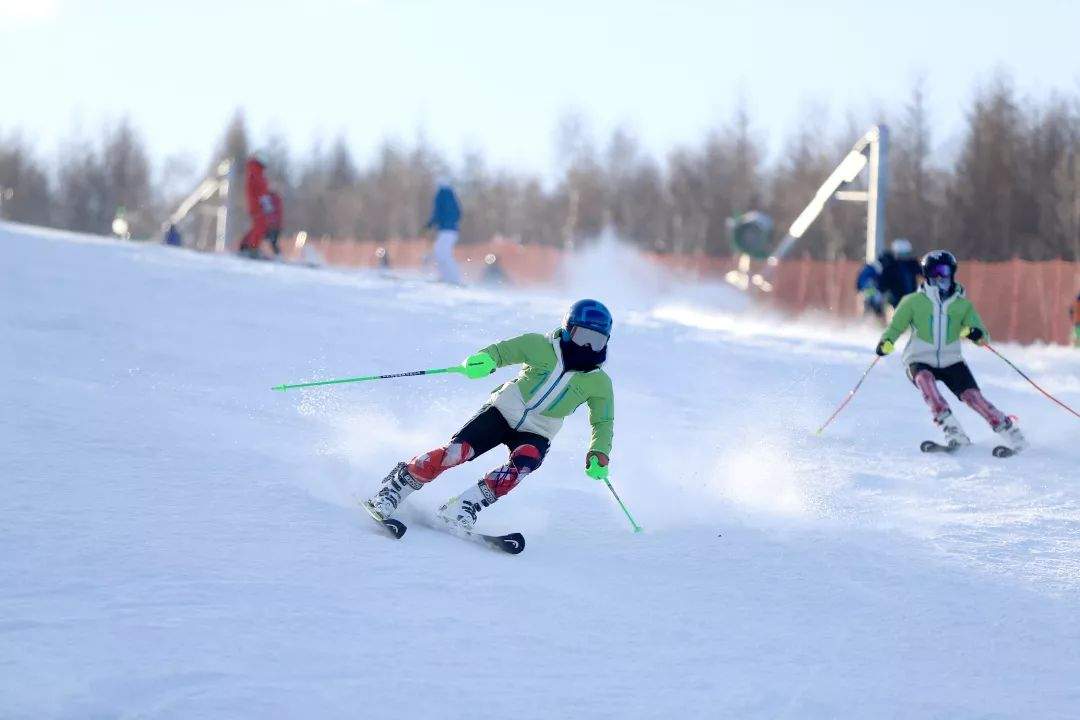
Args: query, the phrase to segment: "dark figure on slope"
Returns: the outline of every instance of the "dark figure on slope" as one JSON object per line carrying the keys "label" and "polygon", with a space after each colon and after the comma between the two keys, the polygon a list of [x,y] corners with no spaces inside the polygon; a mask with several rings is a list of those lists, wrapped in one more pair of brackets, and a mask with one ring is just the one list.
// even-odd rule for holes
{"label": "dark figure on slope", "polygon": [[857,289],[863,295],[865,308],[884,319],[886,306],[896,308],[903,297],[917,290],[921,267],[919,261],[911,256],[912,248],[910,241],[901,238],[893,241],[889,249],[881,254],[876,262],[867,264],[860,273],[856,281]]}

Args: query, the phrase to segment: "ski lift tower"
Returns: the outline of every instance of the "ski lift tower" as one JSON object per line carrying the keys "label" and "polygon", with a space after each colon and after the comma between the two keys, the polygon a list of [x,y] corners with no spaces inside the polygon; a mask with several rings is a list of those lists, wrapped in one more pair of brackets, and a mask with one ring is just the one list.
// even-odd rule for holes
{"label": "ski lift tower", "polygon": [[236,193],[231,191],[240,184],[238,173],[239,163],[234,160],[225,159],[218,164],[212,174],[201,182],[198,186],[174,211],[165,225],[182,228],[182,234],[190,239],[184,244],[191,248],[204,251],[223,252],[230,246],[237,231],[235,218],[238,200]]}
{"label": "ski lift tower", "polygon": [[[873,262],[884,248],[886,227],[885,212],[888,195],[888,161],[889,133],[886,125],[874,125],[854,145],[852,149],[821,186],[811,201],[792,224],[787,235],[767,261],[770,267],[775,267],[802,236],[833,198],[843,201],[866,203],[867,208],[866,235],[866,262]],[[840,189],[854,182],[866,168],[866,189]]]}

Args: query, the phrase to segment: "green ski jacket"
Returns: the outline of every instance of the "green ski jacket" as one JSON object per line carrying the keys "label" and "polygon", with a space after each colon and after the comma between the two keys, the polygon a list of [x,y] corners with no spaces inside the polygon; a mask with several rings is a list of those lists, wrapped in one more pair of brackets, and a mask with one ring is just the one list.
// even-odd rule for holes
{"label": "green ski jacket", "polygon": [[565,418],[572,414],[583,404],[588,403],[592,428],[590,450],[611,454],[614,420],[614,402],[612,381],[605,371],[599,368],[586,372],[564,371],[558,331],[548,336],[537,333],[531,333],[493,344],[482,349],[494,359],[498,367],[513,365],[523,366],[516,378],[496,388],[490,401],[503,415],[512,428],[527,432],[534,432],[552,440],[560,429]]}
{"label": "green ski jacket", "polygon": [[942,301],[937,287],[923,284],[918,291],[905,296],[898,305],[891,322],[880,338],[894,343],[909,328],[913,331],[903,353],[904,364],[923,363],[939,369],[963,361],[960,342],[964,328],[980,328],[988,341],[989,335],[973,305],[967,298],[963,287],[958,284],[952,295]]}

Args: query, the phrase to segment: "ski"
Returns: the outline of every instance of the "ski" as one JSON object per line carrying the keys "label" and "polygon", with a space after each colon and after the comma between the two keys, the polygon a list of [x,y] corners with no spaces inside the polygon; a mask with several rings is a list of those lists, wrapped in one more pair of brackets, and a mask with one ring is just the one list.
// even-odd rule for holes
{"label": "ski", "polygon": [[406,532],[407,526],[398,520],[392,518],[383,520],[367,500],[363,500],[360,504],[371,517],[392,535],[396,539],[400,539]]}
{"label": "ski", "polygon": [[441,530],[461,539],[478,543],[499,551],[515,555],[521,553],[525,546],[525,539],[521,533],[511,533],[499,536],[473,532],[450,523],[437,519],[429,524],[432,528]]}
{"label": "ski", "polygon": [[920,444],[920,450],[925,453],[943,452],[944,453],[953,453],[960,449],[963,446],[956,444],[944,445],[927,439]]}
{"label": "ski", "polygon": [[1016,455],[1019,451],[1004,445],[994,446],[992,452],[993,456],[999,458],[1007,458]]}

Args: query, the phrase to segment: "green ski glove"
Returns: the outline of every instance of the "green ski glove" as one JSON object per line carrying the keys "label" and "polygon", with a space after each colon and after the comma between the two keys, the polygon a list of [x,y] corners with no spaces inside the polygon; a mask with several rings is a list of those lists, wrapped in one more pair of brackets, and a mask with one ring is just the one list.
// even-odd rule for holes
{"label": "green ski glove", "polygon": [[468,357],[462,364],[464,374],[471,379],[479,379],[487,376],[493,373],[496,369],[496,364],[494,359],[486,352],[479,352]]}
{"label": "green ski glove", "polygon": [[602,481],[607,479],[609,475],[609,458],[603,453],[596,451],[590,451],[587,456],[587,460],[586,475],[593,479]]}

